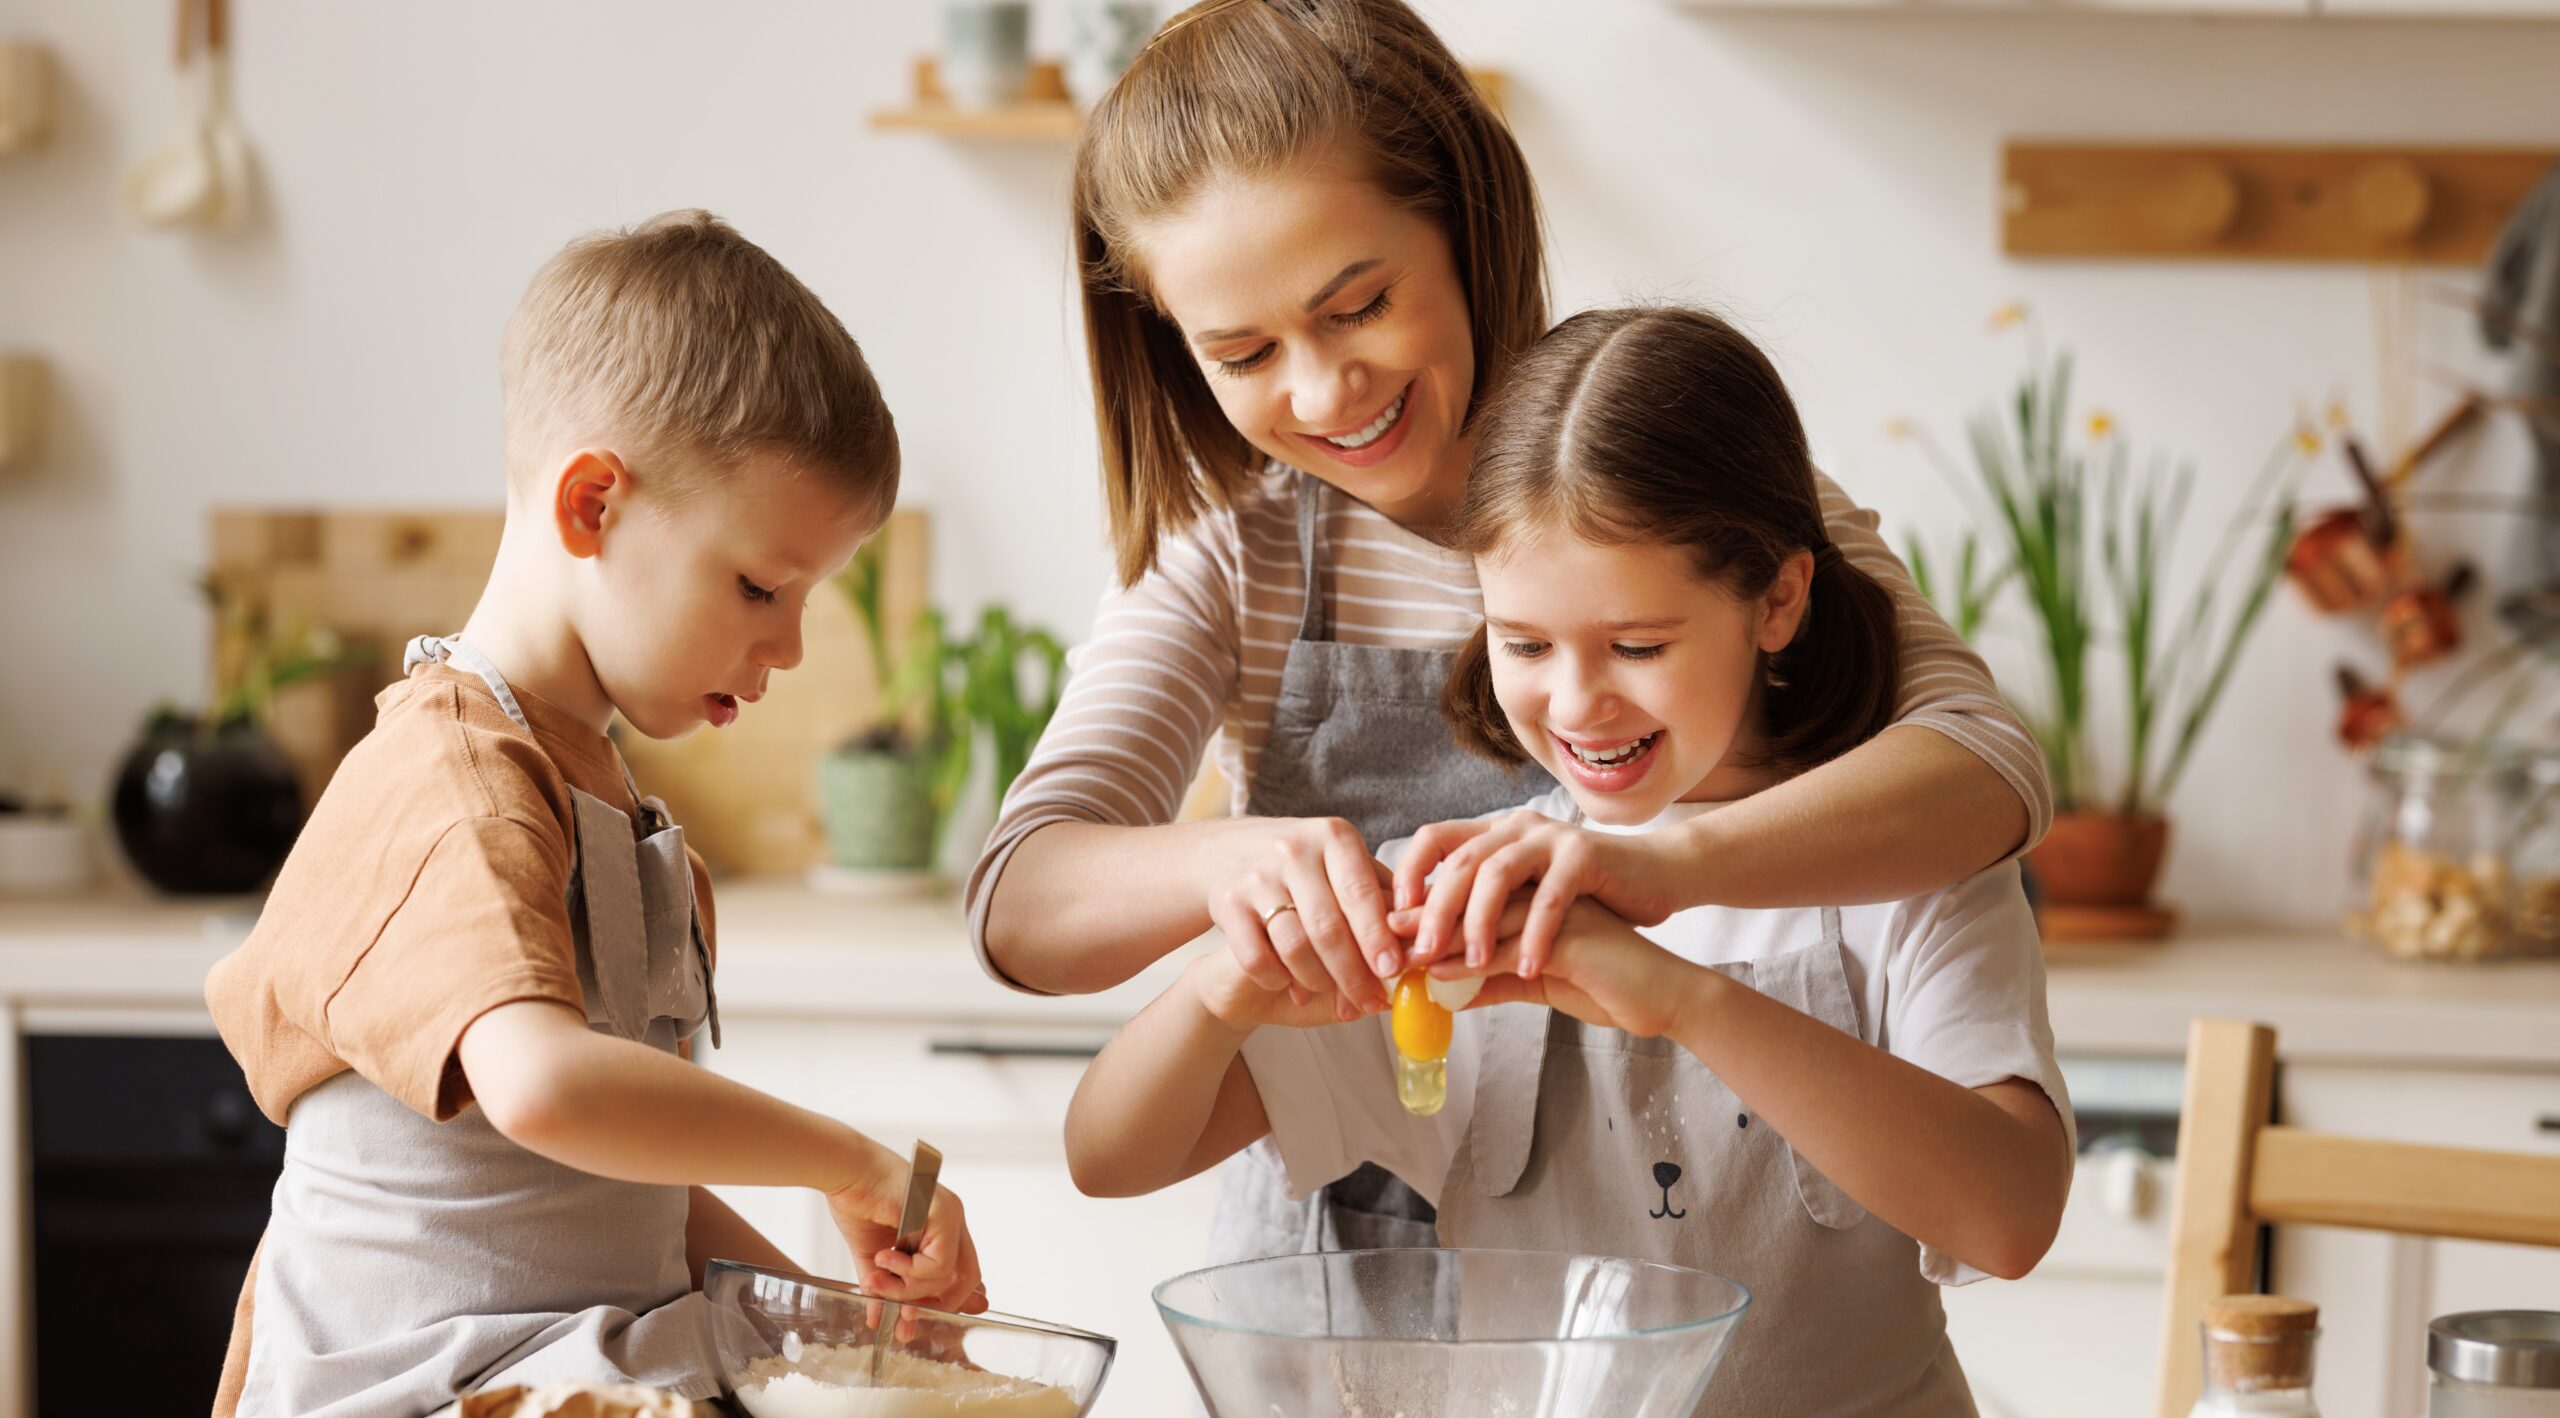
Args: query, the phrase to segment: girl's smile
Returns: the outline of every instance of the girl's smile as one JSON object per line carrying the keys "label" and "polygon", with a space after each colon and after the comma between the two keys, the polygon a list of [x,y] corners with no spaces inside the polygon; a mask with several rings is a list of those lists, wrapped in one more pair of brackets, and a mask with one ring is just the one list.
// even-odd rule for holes
{"label": "girl's smile", "polygon": [[1577,740],[1551,730],[1550,734],[1565,751],[1564,762],[1574,783],[1595,792],[1613,793],[1631,790],[1640,783],[1656,761],[1654,751],[1660,744],[1666,731],[1656,730],[1636,737],[1607,741]]}
{"label": "girl's smile", "polygon": [[1632,826],[1650,822],[1676,801],[1719,801],[1747,796],[1776,778],[1756,763],[1762,656],[1785,647],[1800,622],[1807,587],[1800,576],[1782,575],[1766,595],[1746,601],[1699,573],[1687,548],[1645,543],[1616,545],[1588,542],[1568,531],[1550,531],[1479,558],[1494,693],[1518,743],[1571,791],[1585,814],[1599,824]]}

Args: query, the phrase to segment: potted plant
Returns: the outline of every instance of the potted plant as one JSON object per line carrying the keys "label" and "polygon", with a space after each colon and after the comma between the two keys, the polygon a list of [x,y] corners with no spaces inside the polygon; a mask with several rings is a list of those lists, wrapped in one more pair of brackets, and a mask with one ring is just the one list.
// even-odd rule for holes
{"label": "potted plant", "polygon": [[139,740],[125,756],[113,786],[111,814],[118,840],[137,871],[156,888],[175,894],[231,894],[257,889],[280,867],[298,832],[305,807],[293,763],[262,727],[280,689],[371,660],[371,647],[342,645],[328,632],[299,624],[277,628],[264,610],[209,575],[198,586],[216,614],[218,658],[226,688],[207,712],[191,713],[164,702],[147,717]]}
{"label": "potted plant", "polygon": [[[2025,860],[2039,892],[2049,939],[2126,939],[2165,936],[2175,917],[2152,901],[2171,830],[2166,807],[2282,572],[2296,529],[2294,488],[2319,440],[2305,429],[2289,432],[2269,456],[2199,576],[2181,599],[2171,590],[2168,566],[2195,481],[2194,465],[2154,455],[2141,461],[2105,414],[2091,414],[2071,437],[2071,357],[2066,350],[2047,362],[2035,357],[2007,405],[1980,411],[1968,424],[1964,467],[1925,437],[1921,446],[1960,494],[1980,507],[1993,566],[1985,569],[1975,534],[1968,534],[1948,579],[1914,545],[1910,559],[1916,579],[1969,638],[2007,597],[2024,601],[2041,663],[2041,693],[2017,707],[2038,743],[2056,800],[2056,822]],[[2122,712],[2093,717],[2092,672],[2110,653],[2115,657]]]}
{"label": "potted plant", "polygon": [[[819,763],[820,798],[834,880],[869,878],[907,884],[929,879],[945,828],[971,775],[982,737],[990,750],[992,792],[998,802],[1021,770],[1064,691],[1064,650],[1044,630],[1016,625],[1003,608],[988,607],[971,636],[955,639],[940,611],[921,610],[894,646],[886,624],[884,554],[877,542],[864,547],[839,581],[865,631],[881,701],[872,723]],[[1026,666],[1036,679],[1026,691]]]}

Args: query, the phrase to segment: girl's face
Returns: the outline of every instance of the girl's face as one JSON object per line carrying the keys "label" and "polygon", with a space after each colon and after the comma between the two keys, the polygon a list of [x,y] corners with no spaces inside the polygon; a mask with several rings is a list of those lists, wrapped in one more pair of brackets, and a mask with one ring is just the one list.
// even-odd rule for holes
{"label": "girl's face", "polygon": [[1720,801],[1743,797],[1775,780],[1775,773],[1751,766],[1762,655],[1786,648],[1802,620],[1810,587],[1811,556],[1800,552],[1787,561],[1766,593],[1748,602],[1697,574],[1686,549],[1660,545],[1602,546],[1556,530],[1479,558],[1494,691],[1516,737],[1539,764],[1566,785],[1589,819],[1626,827],[1649,822],[1676,801]]}
{"label": "girl's face", "polygon": [[1393,204],[1354,164],[1329,160],[1304,163],[1276,174],[1214,180],[1178,211],[1139,228],[1138,253],[1154,303],[1174,321],[1229,422],[1261,453],[1323,479],[1407,526],[1426,530],[1446,520],[1463,494],[1468,462],[1458,439],[1476,372],[1469,313],[1445,235],[1431,220]]}

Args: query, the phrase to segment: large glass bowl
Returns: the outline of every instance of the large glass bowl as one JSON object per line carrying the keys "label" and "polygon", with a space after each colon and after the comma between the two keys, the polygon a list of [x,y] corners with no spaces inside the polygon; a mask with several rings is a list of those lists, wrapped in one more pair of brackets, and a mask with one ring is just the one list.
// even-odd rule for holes
{"label": "large glass bowl", "polygon": [[1197,1270],[1156,1287],[1155,1302],[1213,1418],[1367,1418],[1371,1415],[1456,1415],[1473,1418],[1691,1418],[1750,1296],[1740,1284],[1708,1272],[1634,1260],[1525,1251],[1396,1248],[1281,1257]]}
{"label": "large glass bowl", "polygon": [[831,1392],[818,1383],[867,1373],[868,1352],[877,1338],[873,1299],[853,1284],[716,1259],[708,1266],[704,1284],[724,1392],[752,1418],[829,1418],[835,1414],[893,1413],[903,1418],[1079,1418],[1091,1409],[1115,1356],[1115,1339],[1059,1325],[995,1313],[963,1315],[910,1304],[899,1309],[895,1336],[886,1340],[884,1387],[906,1388],[892,1406],[877,1396]]}

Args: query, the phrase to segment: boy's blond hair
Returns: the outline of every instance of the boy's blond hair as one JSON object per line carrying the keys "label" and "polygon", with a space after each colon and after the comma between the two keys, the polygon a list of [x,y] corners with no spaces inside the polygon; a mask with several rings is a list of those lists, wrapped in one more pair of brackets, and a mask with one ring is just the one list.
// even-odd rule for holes
{"label": "boy's blond hair", "polygon": [[538,270],[507,324],[501,347],[505,454],[511,481],[541,474],[535,464],[562,438],[612,437],[640,456],[672,460],[657,476],[680,491],[688,480],[687,460],[726,465],[751,455],[777,457],[806,475],[825,479],[883,516],[895,500],[900,461],[894,422],[856,341],[815,295],[768,253],[704,210],[669,211],[629,229],[594,233],[573,241]]}

